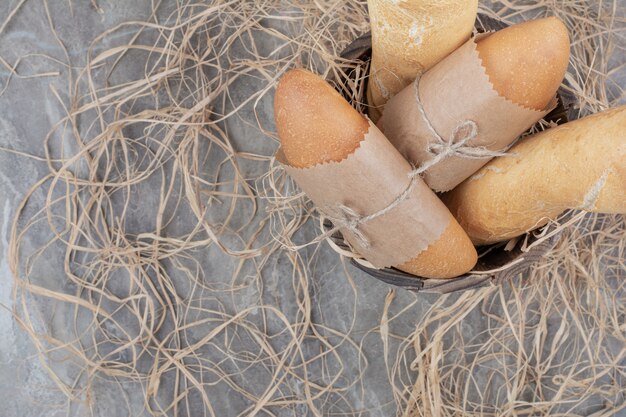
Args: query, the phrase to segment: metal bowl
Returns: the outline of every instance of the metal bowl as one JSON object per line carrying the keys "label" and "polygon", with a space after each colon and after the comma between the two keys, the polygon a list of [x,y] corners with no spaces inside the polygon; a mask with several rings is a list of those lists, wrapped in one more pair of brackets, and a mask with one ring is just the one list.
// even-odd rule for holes
{"label": "metal bowl", "polygon": [[[442,294],[466,290],[492,285],[499,285],[502,281],[527,272],[532,265],[542,259],[558,242],[560,234],[554,227],[548,226],[542,230],[542,238],[538,238],[536,233],[532,232],[519,238],[516,242],[511,242],[482,247],[478,247],[479,259],[478,263],[472,272],[456,278],[443,280],[428,279],[408,274],[393,268],[375,269],[367,261],[360,258],[350,250],[340,233],[336,233],[328,239],[332,247],[341,254],[350,256],[353,265],[380,281],[415,292],[428,292]],[[371,34],[367,33],[353,41],[340,55],[345,59],[359,64],[346,72],[347,76],[336,81],[335,85],[352,87],[338,89],[357,109],[366,101],[364,94],[367,90],[367,79],[366,75],[371,55]],[[576,99],[563,85],[558,92],[559,103],[556,109],[543,119],[547,121],[562,124],[577,118]],[[483,32],[503,29],[508,25],[480,13],[476,22],[476,32]],[[331,230],[333,225],[326,220],[323,224],[324,229]],[[355,95],[353,91],[361,91]]]}

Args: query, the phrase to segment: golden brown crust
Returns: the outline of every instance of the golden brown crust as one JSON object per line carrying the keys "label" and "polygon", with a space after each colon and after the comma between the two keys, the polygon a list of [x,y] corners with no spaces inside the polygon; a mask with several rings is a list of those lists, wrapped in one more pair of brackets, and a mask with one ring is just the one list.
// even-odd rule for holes
{"label": "golden brown crust", "polygon": [[304,70],[296,69],[285,74],[280,81],[275,96],[275,120],[283,151],[292,166],[301,168],[332,161],[340,161],[355,150],[363,139],[369,127],[367,120],[350,106],[344,98],[325,81],[316,75]]}
{"label": "golden brown crust", "polygon": [[543,110],[553,98],[563,79],[569,63],[570,42],[567,28],[558,18],[551,17],[531,21],[511,26],[477,42],[477,49],[486,72],[496,91],[502,96],[516,103],[532,109]]}
{"label": "golden brown crust", "polygon": [[402,271],[422,277],[436,279],[444,279],[453,278],[465,274],[475,266],[477,262],[477,254],[473,245],[467,235],[458,222],[451,218],[450,224],[439,239],[428,247],[429,248],[412,260],[398,267]]}
{"label": "golden brown crust", "polygon": [[521,141],[509,151],[516,156],[501,157],[492,160],[475,175],[444,196],[443,200],[475,244],[489,244],[513,238],[543,225],[569,208],[574,208],[597,212],[614,213],[626,213],[626,116],[626,106],[556,127]]}

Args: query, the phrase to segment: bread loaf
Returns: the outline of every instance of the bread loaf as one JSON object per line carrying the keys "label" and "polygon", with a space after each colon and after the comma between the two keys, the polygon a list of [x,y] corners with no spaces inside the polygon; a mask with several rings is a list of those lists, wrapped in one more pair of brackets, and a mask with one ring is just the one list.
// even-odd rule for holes
{"label": "bread loaf", "polygon": [[423,178],[434,191],[443,192],[451,190],[484,166],[494,154],[503,152],[522,134],[548,113],[555,102],[555,94],[564,76],[569,61],[569,40],[564,26],[557,18],[547,18],[513,26],[492,34],[481,35],[467,42],[386,103],[385,111],[379,125],[392,144],[412,163],[425,169]]}
{"label": "bread loaf", "polygon": [[475,244],[488,244],[506,240],[518,236],[543,225],[569,208],[606,213],[626,213],[626,106],[601,113],[556,127],[522,140],[511,149],[512,156],[496,158],[454,190],[446,194],[443,199]]}
{"label": "bread loaf", "polygon": [[487,74],[495,90],[502,96],[522,106],[539,110],[543,109],[550,103],[563,80],[569,62],[570,42],[567,29],[561,21],[554,17],[530,21],[505,28],[477,42],[477,51]]}
{"label": "bread loaf", "polygon": [[477,12],[477,0],[408,0],[400,1],[378,0],[368,0],[368,4],[372,35],[372,52],[371,75],[368,92],[368,102],[371,107],[369,115],[375,123],[382,113],[384,104],[392,97],[413,81],[419,73],[426,71],[465,42],[469,37],[473,29]]}
{"label": "bread loaf", "polygon": [[[327,83],[319,77],[307,71],[301,70],[293,70],[286,74],[280,81],[275,97],[275,118],[283,153],[290,165],[304,168],[328,162],[338,162],[344,160],[358,148],[368,129],[368,121],[355,110]],[[431,210],[445,210],[445,216],[449,216],[449,224],[439,239],[413,259],[397,268],[412,274],[429,278],[451,278],[467,272],[475,265],[477,258],[476,252],[468,237],[444,206],[437,203]],[[390,146],[391,151],[396,151]]]}

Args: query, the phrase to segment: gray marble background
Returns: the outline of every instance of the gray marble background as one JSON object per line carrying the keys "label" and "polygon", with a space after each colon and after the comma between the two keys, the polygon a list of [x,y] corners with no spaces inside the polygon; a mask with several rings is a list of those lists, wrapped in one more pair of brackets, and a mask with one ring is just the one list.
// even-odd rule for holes
{"label": "gray marble background", "polygon": [[[94,381],[88,401],[71,404],[55,387],[37,356],[31,340],[21,329],[11,316],[13,281],[9,268],[7,255],[10,226],[18,205],[35,181],[49,172],[44,162],[16,154],[11,149],[43,157],[43,140],[52,125],[65,115],[51,87],[67,100],[66,69],[52,61],[33,56],[24,60],[19,72],[24,75],[59,70],[60,76],[26,79],[13,79],[0,100],[0,308],[0,417],[73,416],[126,416],[131,409],[133,415],[146,415],[138,384],[112,384],[104,379]],[[307,289],[317,304],[312,314],[316,322],[350,334],[350,339],[361,346],[369,364],[360,383],[343,395],[349,405],[320,405],[324,413],[349,409],[364,410],[360,415],[383,416],[396,414],[382,351],[383,347],[379,334],[370,332],[380,324],[381,312],[389,287],[346,265],[352,279],[347,278],[343,265],[328,247],[324,246],[317,252],[303,251],[302,256],[314,263],[309,264],[315,287]],[[61,40],[67,46],[70,61],[77,67],[83,66],[86,49],[97,35],[121,22],[148,19],[149,1],[99,0],[101,14],[88,1],[50,0],[50,10]],[[0,57],[10,63],[27,54],[44,53],[65,61],[62,51],[50,31],[42,3],[28,0],[0,35]],[[262,292],[256,285],[240,293],[233,299],[227,294],[218,295],[226,310],[232,313],[259,302],[275,305],[291,317],[295,314],[295,301],[291,281],[292,265],[283,258],[277,257],[266,265]],[[251,105],[247,105],[226,126],[236,148],[268,155],[274,152],[277,143],[265,138],[255,125]],[[408,335],[414,327],[413,319],[423,316],[438,298],[430,295],[417,296],[398,290],[391,314],[407,309],[392,325],[393,334]],[[211,283],[227,285],[236,263],[214,247],[197,253],[206,270],[211,270]],[[249,406],[245,399],[220,385],[208,388],[218,416],[238,415]],[[37,265],[39,276],[53,286],[63,287],[61,264],[62,250],[52,248],[45,263]],[[354,378],[362,360],[350,344],[342,344],[340,350],[348,367],[343,371],[344,385]],[[482,332],[487,321],[478,308],[462,321],[465,334],[470,339]],[[68,323],[63,311],[47,312],[44,305],[37,307],[47,319],[45,331],[62,333]],[[255,80],[242,78],[231,89],[234,103],[241,102],[258,89]],[[243,385],[262,392],[268,376],[263,370],[247,373]],[[272,100],[269,94],[256,108],[267,128],[272,130]],[[150,227],[142,224],[141,207],[137,206],[127,224],[127,228],[135,233]],[[275,411],[278,416],[304,416],[313,413],[304,405]],[[3,0],[0,4],[0,25],[19,2],[15,0]],[[75,376],[76,369],[60,361],[53,366],[70,380]],[[243,165],[249,178],[258,177],[263,171],[258,164]],[[154,203],[154,193],[148,188],[137,190],[148,207]],[[191,415],[202,415],[202,402],[191,396]],[[0,65],[0,85],[4,86],[8,79],[8,71]],[[184,229],[187,225],[183,215],[169,227]],[[46,196],[40,191],[33,196],[33,207]],[[303,388],[295,382],[288,388],[293,395]],[[602,408],[602,404],[590,404],[589,414]],[[616,51],[616,60],[623,60],[623,51]],[[241,218],[249,214],[249,208],[242,207]],[[313,343],[306,347],[313,352],[320,347]],[[34,238],[28,244],[34,247],[41,243]],[[615,74],[615,78],[623,80],[626,74]],[[452,304],[459,296],[453,296],[447,303]],[[307,233],[316,232],[312,226]]]}

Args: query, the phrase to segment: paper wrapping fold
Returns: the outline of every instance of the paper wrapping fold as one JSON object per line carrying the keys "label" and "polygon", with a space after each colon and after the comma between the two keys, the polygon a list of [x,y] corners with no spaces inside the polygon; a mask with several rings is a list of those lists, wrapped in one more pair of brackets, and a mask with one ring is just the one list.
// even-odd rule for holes
{"label": "paper wrapping fold", "polygon": [[[480,34],[470,40],[398,94],[386,104],[382,124],[385,136],[410,162],[420,166],[430,161],[436,156],[429,146],[437,140],[431,132],[420,112],[416,98],[416,82],[419,89],[419,96],[426,116],[435,130],[446,141],[462,123],[468,121],[474,122],[478,128],[477,136],[466,143],[471,147],[483,147],[491,151],[503,151],[522,134],[556,107],[556,98],[546,109],[539,111],[520,106],[499,95],[489,80],[476,49],[476,41],[491,34]],[[423,175],[425,182],[435,191],[449,191],[476,172],[492,158],[475,159],[455,154],[444,159],[427,170]]]}
{"label": "paper wrapping fold", "polygon": [[[315,204],[321,212],[332,217],[339,217],[338,208],[342,204],[354,210],[362,217],[384,210],[405,191],[411,182],[409,175],[413,168],[389,142],[379,129],[370,121],[370,128],[357,150],[341,162],[331,162],[304,169],[289,166],[280,149],[276,156],[288,173]],[[400,265],[412,259],[441,237],[451,220],[451,215],[445,206],[420,178],[415,178],[415,183],[409,195],[390,211],[383,215],[359,226],[359,230],[368,240],[368,247],[363,246],[356,235],[346,228],[341,230],[344,237],[357,252],[377,268],[382,268]]]}

